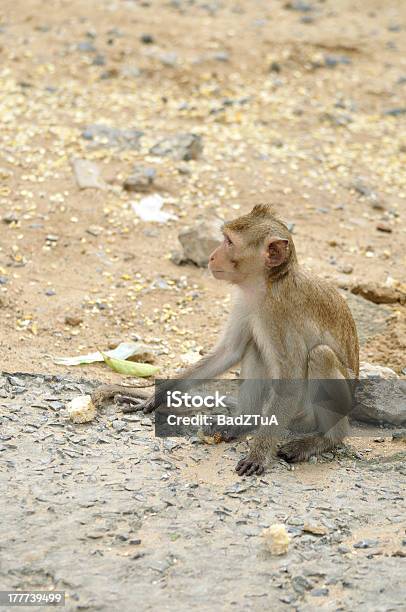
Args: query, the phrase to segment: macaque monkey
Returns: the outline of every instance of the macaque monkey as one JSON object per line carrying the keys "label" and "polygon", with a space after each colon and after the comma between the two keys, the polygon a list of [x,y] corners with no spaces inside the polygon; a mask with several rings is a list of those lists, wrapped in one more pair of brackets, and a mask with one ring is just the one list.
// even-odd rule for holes
{"label": "macaque monkey", "polygon": [[[346,302],[333,286],[304,270],[298,262],[292,237],[285,224],[280,221],[269,206],[256,205],[251,212],[223,225],[224,242],[210,255],[209,270],[216,279],[227,281],[235,287],[236,293],[233,307],[221,339],[210,353],[180,375],[186,389],[188,380],[216,378],[240,362],[242,383],[240,389],[239,403],[244,413],[279,414],[278,436],[302,421],[304,434],[284,441],[276,453],[289,462],[297,462],[332,449],[345,438],[348,426],[347,409],[333,415],[331,411],[312,407],[301,391],[288,397],[274,399],[263,384],[254,384],[255,380],[304,381],[324,379],[343,382],[339,402],[350,403],[349,383],[359,375],[359,347],[355,323]],[[264,425],[259,427],[253,438],[248,455],[237,464],[236,469],[239,475],[261,474],[268,465],[276,449],[276,436],[273,426]],[[116,386],[102,388],[97,398],[111,396],[121,392],[124,401],[141,394],[137,390]],[[143,403],[144,411],[152,411],[164,402],[169,383],[156,391],[156,395]]]}

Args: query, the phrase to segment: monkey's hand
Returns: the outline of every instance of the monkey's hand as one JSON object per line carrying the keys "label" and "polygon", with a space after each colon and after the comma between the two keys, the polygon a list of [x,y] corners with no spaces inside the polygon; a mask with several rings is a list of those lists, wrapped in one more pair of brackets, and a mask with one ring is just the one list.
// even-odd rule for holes
{"label": "monkey's hand", "polygon": [[144,411],[143,412],[146,414],[150,413],[157,409],[158,407],[156,404],[155,398],[155,394],[149,398],[143,401],[140,405],[139,409]]}
{"label": "monkey's hand", "polygon": [[258,475],[262,474],[265,470],[266,465],[266,461],[250,453],[249,455],[239,461],[235,469],[240,476],[244,476]]}

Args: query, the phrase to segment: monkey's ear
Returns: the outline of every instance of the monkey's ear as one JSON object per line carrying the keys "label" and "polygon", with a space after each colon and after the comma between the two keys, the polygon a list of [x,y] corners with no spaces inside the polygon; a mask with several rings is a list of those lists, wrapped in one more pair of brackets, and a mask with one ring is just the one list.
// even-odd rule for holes
{"label": "monkey's ear", "polygon": [[288,259],[289,251],[289,242],[287,239],[283,239],[279,237],[272,237],[268,239],[267,244],[266,254],[267,264],[270,267],[275,267],[279,266],[284,263]]}

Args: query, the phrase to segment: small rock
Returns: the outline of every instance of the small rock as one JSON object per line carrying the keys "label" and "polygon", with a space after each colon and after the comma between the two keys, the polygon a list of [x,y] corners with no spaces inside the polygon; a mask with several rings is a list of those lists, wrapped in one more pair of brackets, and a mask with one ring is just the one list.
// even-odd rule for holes
{"label": "small rock", "polygon": [[308,520],[310,521],[305,521],[304,526],[303,528],[304,532],[310,533],[314,535],[324,535],[328,534],[328,529],[324,525]]}
{"label": "small rock", "polygon": [[100,78],[101,80],[105,80],[113,78],[117,78],[119,75],[119,71],[118,69],[114,67],[106,70],[101,73]]}
{"label": "small rock", "polygon": [[171,67],[175,67],[178,61],[178,57],[176,53],[174,52],[167,52],[159,55],[159,59],[163,65]]}
{"label": "small rock", "polygon": [[278,62],[274,61],[270,63],[269,70],[271,72],[280,73],[282,68],[281,69],[281,65]]}
{"label": "small rock", "polygon": [[350,264],[343,264],[339,269],[340,272],[344,274],[352,274],[353,270],[353,266]]}
{"label": "small rock", "polygon": [[229,62],[229,54],[225,51],[219,51],[213,54],[213,59],[216,61],[225,62]]}
{"label": "small rock", "polygon": [[72,422],[78,424],[86,423],[92,421],[96,416],[96,408],[91,399],[91,395],[84,395],[73,398],[70,403],[68,410],[69,417]]}
{"label": "small rock", "polygon": [[190,168],[186,165],[179,165],[177,169],[179,174],[184,175],[190,175],[191,173],[191,172]]}
{"label": "small rock", "polygon": [[364,298],[376,304],[384,304],[397,303],[406,304],[406,293],[399,289],[393,287],[381,286],[371,282],[368,283],[361,283],[354,285],[351,289],[351,293],[362,296]]}
{"label": "small rock", "polygon": [[99,166],[95,163],[89,160],[83,159],[75,159],[72,163],[75,176],[78,186],[81,189],[91,188],[100,189],[105,189],[106,185],[101,177]]}
{"label": "small rock", "polygon": [[104,228],[100,226],[94,225],[90,225],[86,230],[87,233],[91,235],[96,237],[102,234],[104,230]]}
{"label": "small rock", "polygon": [[81,315],[77,314],[69,314],[65,316],[65,323],[70,326],[75,327],[79,325],[83,322],[83,318]]}
{"label": "small rock", "polygon": [[339,127],[343,127],[348,125],[354,121],[351,116],[347,114],[341,113],[340,114],[336,113],[327,113],[329,112],[321,114],[321,119],[328,121],[333,125]]}
{"label": "small rock", "polygon": [[104,56],[100,54],[97,54],[94,58],[92,62],[92,65],[99,66],[103,66],[106,64],[106,60]]}
{"label": "small rock", "polygon": [[398,107],[400,108],[396,108],[390,109],[384,112],[384,116],[388,116],[397,117],[406,114],[406,107]]}
{"label": "small rock", "polygon": [[392,227],[387,223],[381,222],[377,224],[376,229],[379,231],[388,233],[392,233]]}
{"label": "small rock", "polygon": [[339,545],[338,547],[338,551],[343,554],[347,554],[347,553],[351,552],[351,550],[349,546],[345,545]]}
{"label": "small rock", "polygon": [[2,218],[2,221],[6,224],[18,223],[18,218],[16,214],[17,213],[11,212],[10,213],[6,213]]}
{"label": "small rock", "polygon": [[372,364],[367,362],[360,362],[360,371],[359,375],[360,379],[382,378],[383,379],[397,379],[399,378],[396,372],[390,368],[376,364]]}
{"label": "small rock", "polygon": [[394,557],[405,558],[406,556],[406,551],[404,551],[400,549],[399,549],[395,551],[394,551],[391,556]]}
{"label": "small rock", "polygon": [[91,53],[96,52],[96,49],[92,42],[88,41],[84,41],[79,43],[78,42],[77,49],[82,52]]}
{"label": "small rock", "polygon": [[314,597],[324,597],[329,595],[329,589],[327,588],[315,588],[310,591],[310,595]]}
{"label": "small rock", "polygon": [[293,588],[297,593],[302,594],[307,590],[309,590],[313,588],[313,583],[308,579],[304,576],[300,575],[297,575],[292,578],[292,584]]}
{"label": "small rock", "polygon": [[386,424],[404,427],[406,424],[406,401],[405,392],[402,386],[404,381],[398,378],[395,372],[387,368],[381,368],[372,370],[367,363],[367,368],[361,366],[360,379],[356,387],[353,406],[351,413],[351,417],[359,421],[381,426]]}
{"label": "small rock", "polygon": [[266,547],[272,555],[278,556],[286,554],[288,550],[290,539],[289,535],[284,524],[273,524],[267,529],[263,530],[263,536]]}
{"label": "small rock", "polygon": [[349,186],[350,189],[354,189],[358,194],[366,198],[371,204],[373,208],[380,210],[384,208],[383,204],[379,195],[368,186],[365,180],[361,177],[357,177]]}
{"label": "small rock", "polygon": [[125,421],[119,420],[117,420],[112,423],[112,428],[118,432],[120,432],[127,428],[127,424]]}
{"label": "small rock", "polygon": [[206,267],[208,263],[209,255],[221,242],[221,236],[220,232],[221,222],[218,218],[211,220],[201,221],[192,227],[186,227],[179,233],[178,238],[183,248],[183,252],[181,256],[180,263],[184,263],[191,262],[200,267]]}
{"label": "small rock", "polygon": [[121,129],[115,128],[102,124],[95,124],[86,127],[82,133],[82,137],[86,140],[90,141],[94,147],[117,147],[129,149],[138,149],[143,132],[135,129]]}
{"label": "small rock", "polygon": [[144,44],[154,44],[155,42],[155,41],[154,37],[150,34],[142,34],[140,38],[141,42]]}
{"label": "small rock", "polygon": [[294,0],[286,3],[284,6],[285,9],[294,11],[303,12],[310,12],[314,10],[314,9],[313,5],[309,3],[302,0]]}
{"label": "small rock", "polygon": [[197,159],[201,156],[203,149],[202,140],[200,136],[192,133],[182,133],[164,139],[159,142],[150,149],[151,154],[159,156],[168,156],[177,160],[188,161]]}
{"label": "small rock", "polygon": [[354,548],[359,549],[365,549],[377,546],[379,544],[379,540],[373,539],[366,539],[358,542],[353,545]]}
{"label": "small rock", "polygon": [[328,67],[334,68],[338,65],[349,65],[351,62],[350,58],[344,56],[326,55],[324,59],[325,65]]}
{"label": "small rock", "polygon": [[145,192],[149,190],[153,185],[156,174],[156,170],[153,168],[141,166],[136,166],[133,170],[132,174],[125,180],[123,186],[126,191],[135,192]]}
{"label": "small rock", "polygon": [[406,443],[406,431],[402,431],[398,432],[394,432],[392,436],[392,440],[395,441],[401,441]]}

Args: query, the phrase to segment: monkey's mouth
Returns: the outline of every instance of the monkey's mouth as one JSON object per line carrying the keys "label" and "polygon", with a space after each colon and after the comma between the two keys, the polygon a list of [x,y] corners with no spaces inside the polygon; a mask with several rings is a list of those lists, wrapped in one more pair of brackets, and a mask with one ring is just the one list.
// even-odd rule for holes
{"label": "monkey's mouth", "polygon": [[210,271],[214,277],[216,277],[220,275],[224,275],[225,273],[225,271],[223,270],[210,270]]}

